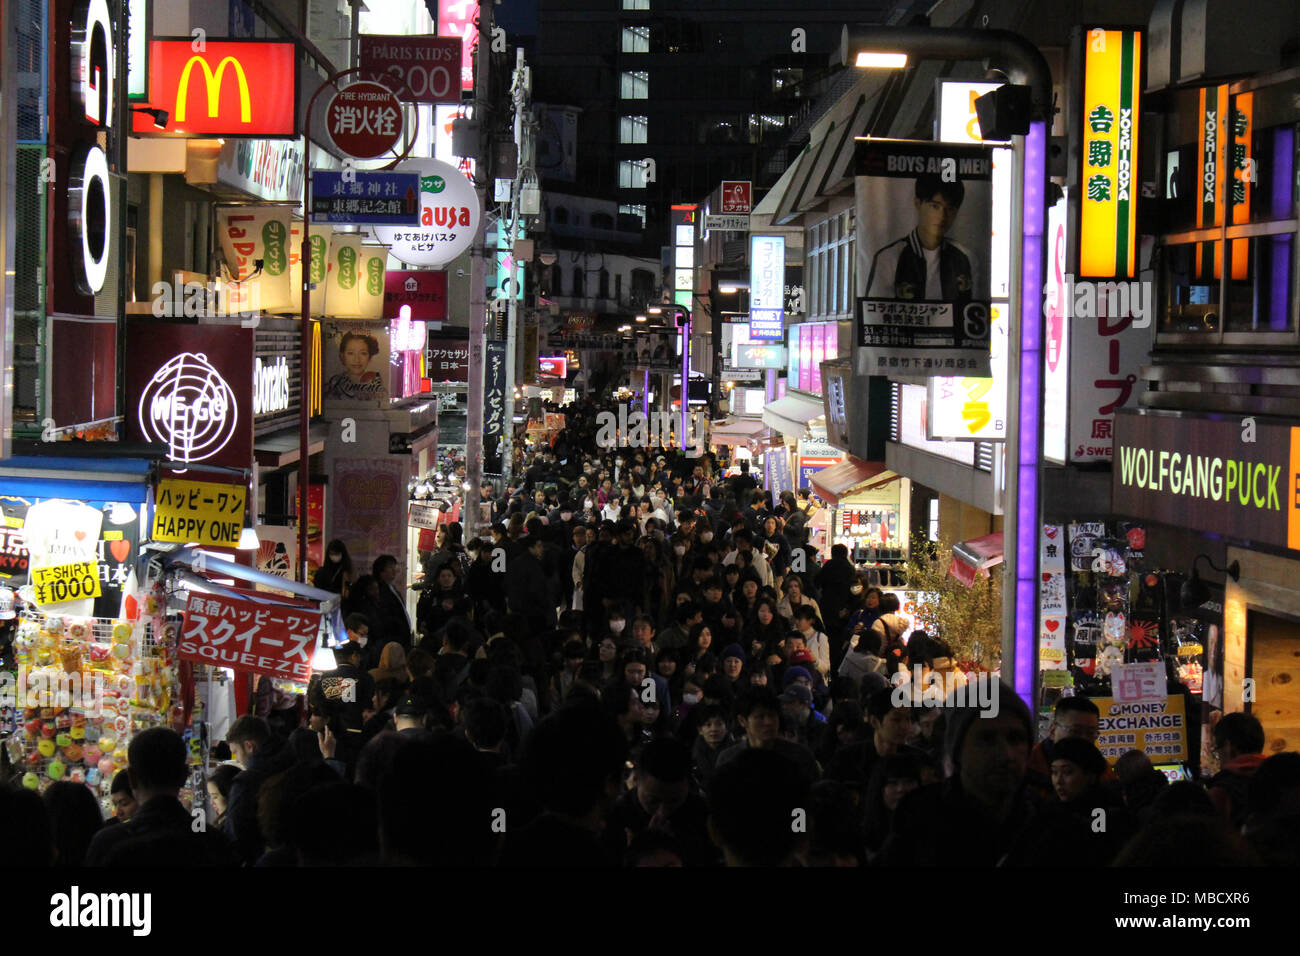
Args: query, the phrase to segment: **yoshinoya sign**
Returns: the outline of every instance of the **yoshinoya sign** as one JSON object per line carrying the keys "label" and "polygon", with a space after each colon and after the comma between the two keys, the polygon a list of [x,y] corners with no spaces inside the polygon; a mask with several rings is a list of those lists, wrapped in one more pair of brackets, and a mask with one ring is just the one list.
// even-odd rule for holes
{"label": "yoshinoya sign", "polygon": [[1080,205],[1080,275],[1091,277],[1133,277],[1136,273],[1137,226],[1136,217],[1138,192],[1137,169],[1141,74],[1141,32],[1129,30],[1107,30],[1096,28],[1084,31],[1084,75],[1082,105],[1082,166],[1079,176],[1083,193]]}
{"label": "yoshinoya sign", "polygon": [[1114,512],[1177,527],[1184,527],[1267,545],[1300,551],[1300,427],[1253,418],[1193,416],[1122,410],[1116,414],[1112,483]]}

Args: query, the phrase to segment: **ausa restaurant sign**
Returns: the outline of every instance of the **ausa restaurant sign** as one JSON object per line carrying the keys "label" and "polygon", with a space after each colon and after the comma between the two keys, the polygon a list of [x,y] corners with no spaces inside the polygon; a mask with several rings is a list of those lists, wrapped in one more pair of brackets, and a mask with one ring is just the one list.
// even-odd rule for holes
{"label": "ausa restaurant sign", "polygon": [[1116,413],[1113,467],[1113,509],[1119,513],[1277,547],[1300,550],[1300,427],[1237,417],[1192,417],[1121,409]]}

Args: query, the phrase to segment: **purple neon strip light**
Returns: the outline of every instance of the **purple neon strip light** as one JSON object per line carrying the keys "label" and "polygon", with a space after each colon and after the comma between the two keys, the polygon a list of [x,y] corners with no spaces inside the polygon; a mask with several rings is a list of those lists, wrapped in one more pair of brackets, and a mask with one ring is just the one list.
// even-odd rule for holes
{"label": "purple neon strip light", "polygon": [[691,325],[689,320],[683,323],[682,332],[682,353],[681,416],[678,450],[687,448],[687,427],[688,421],[690,353],[690,345]]}
{"label": "purple neon strip light", "polygon": [[[1273,132],[1273,151],[1272,166],[1274,173],[1271,182],[1271,216],[1280,219],[1288,217],[1291,201],[1294,137],[1291,127],[1278,127]],[[1269,326],[1271,330],[1286,331],[1289,324],[1288,286],[1290,281],[1291,237],[1274,237],[1271,241],[1270,311]]]}
{"label": "purple neon strip light", "polygon": [[1041,448],[1043,284],[1042,261],[1046,171],[1046,130],[1044,122],[1033,122],[1025,141],[1022,225],[1023,249],[1020,313],[1020,337],[1018,462],[1008,464],[1017,468],[1016,584],[1014,689],[1032,708],[1038,633],[1038,579],[1039,497],[1039,457]]}

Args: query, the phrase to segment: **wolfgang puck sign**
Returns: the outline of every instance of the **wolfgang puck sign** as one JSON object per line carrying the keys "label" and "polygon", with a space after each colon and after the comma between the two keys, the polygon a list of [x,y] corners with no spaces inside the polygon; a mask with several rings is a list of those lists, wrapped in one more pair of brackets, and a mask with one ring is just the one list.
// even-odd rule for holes
{"label": "wolfgang puck sign", "polygon": [[1116,414],[1113,479],[1113,510],[1172,526],[1186,527],[1257,543],[1300,550],[1300,427],[1249,418],[1213,418],[1121,410]]}

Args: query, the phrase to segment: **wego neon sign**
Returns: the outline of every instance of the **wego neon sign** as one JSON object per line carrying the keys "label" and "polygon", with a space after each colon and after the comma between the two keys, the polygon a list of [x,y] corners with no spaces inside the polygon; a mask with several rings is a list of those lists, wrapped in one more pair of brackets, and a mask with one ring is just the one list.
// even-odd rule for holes
{"label": "wego neon sign", "polygon": [[146,440],[166,443],[170,460],[187,463],[203,461],[219,454],[232,439],[238,423],[238,408],[233,390],[203,353],[182,352],[157,369],[142,391],[138,407],[138,423]]}
{"label": "wego neon sign", "polygon": [[[77,144],[73,154],[69,184],[68,220],[71,236],[73,279],[78,292],[83,295],[94,295],[101,291],[106,281],[111,243],[112,204],[106,154],[96,143]],[[78,7],[72,25],[73,57],[73,88],[79,101],[79,109],[87,122],[106,129],[112,127],[114,116],[114,90],[116,55],[112,26],[106,0],[89,0]]]}

